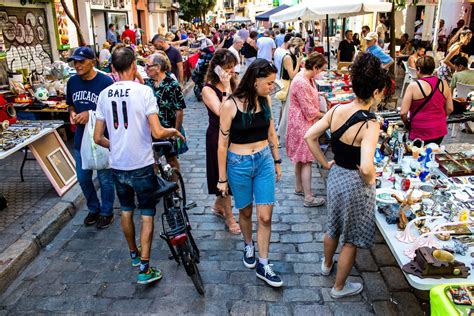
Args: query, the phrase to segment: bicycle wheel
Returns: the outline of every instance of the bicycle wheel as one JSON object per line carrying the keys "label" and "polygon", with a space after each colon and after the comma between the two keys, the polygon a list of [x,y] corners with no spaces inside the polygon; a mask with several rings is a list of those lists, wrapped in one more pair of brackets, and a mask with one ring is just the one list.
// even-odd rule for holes
{"label": "bicycle wheel", "polygon": [[194,254],[188,240],[184,244],[177,246],[178,254],[187,273],[189,277],[190,276],[197,291],[200,295],[204,295],[205,292],[203,283],[197,264],[194,259]]}

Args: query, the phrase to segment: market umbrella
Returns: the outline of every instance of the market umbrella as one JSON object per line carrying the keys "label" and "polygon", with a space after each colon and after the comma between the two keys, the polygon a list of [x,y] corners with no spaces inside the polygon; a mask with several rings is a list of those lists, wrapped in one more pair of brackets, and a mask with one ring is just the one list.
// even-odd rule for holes
{"label": "market umbrella", "polygon": [[287,5],[280,5],[280,6],[273,8],[256,16],[256,20],[259,21],[269,21],[270,16],[288,8],[290,7]]}
{"label": "market umbrella", "polygon": [[247,17],[244,17],[238,16],[236,17],[235,17],[226,21],[226,23],[244,23],[251,22],[251,19]]}
{"label": "market umbrella", "polygon": [[300,20],[302,21],[317,20],[325,17],[324,16],[320,16],[311,10],[309,8],[310,4],[306,3],[300,3],[290,7],[277,13],[270,15],[269,19],[272,23],[279,22],[294,22]]}

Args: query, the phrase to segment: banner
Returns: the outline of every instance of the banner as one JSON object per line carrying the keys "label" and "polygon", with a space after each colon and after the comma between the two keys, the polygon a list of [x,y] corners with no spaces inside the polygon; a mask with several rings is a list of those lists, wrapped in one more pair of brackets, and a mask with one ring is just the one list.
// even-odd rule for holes
{"label": "banner", "polygon": [[69,39],[68,18],[62,5],[60,0],[54,0],[54,8],[55,26],[56,36],[58,44],[58,50],[68,50],[70,47]]}

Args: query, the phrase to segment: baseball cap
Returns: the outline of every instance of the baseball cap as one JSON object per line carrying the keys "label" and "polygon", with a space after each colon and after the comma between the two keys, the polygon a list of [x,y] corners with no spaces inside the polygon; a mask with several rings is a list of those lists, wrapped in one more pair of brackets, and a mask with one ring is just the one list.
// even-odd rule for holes
{"label": "baseball cap", "polygon": [[371,41],[369,40],[378,40],[378,34],[375,32],[370,32],[366,35],[365,40]]}
{"label": "baseball cap", "polygon": [[83,46],[76,49],[71,57],[69,57],[67,61],[69,62],[75,60],[81,61],[87,59],[95,59],[95,54],[93,50],[89,47],[87,46]]}

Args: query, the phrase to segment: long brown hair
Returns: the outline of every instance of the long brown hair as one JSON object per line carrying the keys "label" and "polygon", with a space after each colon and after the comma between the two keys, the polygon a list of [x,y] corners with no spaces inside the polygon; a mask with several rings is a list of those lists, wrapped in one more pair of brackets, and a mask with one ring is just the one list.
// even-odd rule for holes
{"label": "long brown hair", "polygon": [[[219,76],[215,73],[214,69],[218,66],[224,69],[226,68],[233,67],[238,63],[237,59],[234,54],[227,49],[223,48],[216,50],[209,64],[205,79],[206,82],[215,86],[220,82]],[[231,78],[231,89],[234,90],[236,86],[235,78]]]}

